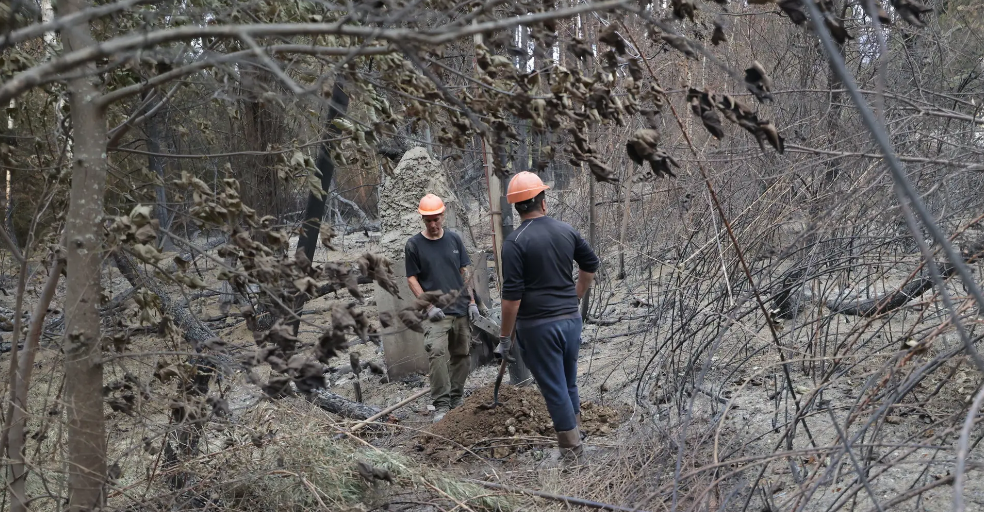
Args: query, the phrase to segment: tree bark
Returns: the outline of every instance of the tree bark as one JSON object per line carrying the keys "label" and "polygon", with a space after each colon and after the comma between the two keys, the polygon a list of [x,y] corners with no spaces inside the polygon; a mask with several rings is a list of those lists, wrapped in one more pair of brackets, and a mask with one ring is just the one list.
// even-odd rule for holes
{"label": "tree bark", "polygon": [[[101,293],[102,225],[107,171],[106,152],[107,130],[104,110],[96,99],[99,93],[94,84],[95,64],[87,64],[76,70],[68,81],[74,142],[74,152],[69,207],[66,224],[67,259],[66,304],[65,374],[72,376],[65,384],[65,408],[67,423],[68,461],[68,510],[81,512],[103,507],[105,503],[106,461],[106,443],[102,396],[103,379],[100,344],[101,329],[99,307]],[[66,53],[81,50],[95,45],[88,22],[65,27],[62,37]],[[65,16],[89,8],[89,3],[84,0],[66,0],[60,5],[59,14]]]}
{"label": "tree bark", "polygon": [[[145,129],[148,164],[149,170],[157,176],[160,181],[155,187],[155,216],[158,220],[160,228],[164,230],[169,229],[168,214],[166,207],[167,200],[164,184],[165,178],[164,159],[160,156],[161,150],[160,140],[162,135],[161,122],[161,113],[157,112],[147,117],[145,121]],[[169,247],[169,238],[166,234],[162,234],[159,247]],[[153,108],[152,104],[147,108]]]}
{"label": "tree bark", "polygon": [[[322,219],[325,213],[325,206],[328,198],[327,193],[330,189],[335,170],[335,166],[331,158],[329,143],[326,142],[320,146],[316,162],[316,167],[321,176],[321,188],[326,192],[323,197],[309,191],[302,232],[297,247],[303,248],[308,259],[313,261],[315,250],[320,232]],[[326,133],[333,133],[332,123],[338,116],[343,115],[347,112],[349,99],[339,78],[334,84],[326,122]]]}
{"label": "tree bark", "polygon": [[[261,152],[268,152],[273,145],[282,144],[285,132],[285,112],[276,106],[275,102],[263,102],[262,95],[267,92],[281,92],[281,86],[270,73],[248,66],[241,73],[243,117],[240,127],[242,136],[248,149]],[[277,156],[271,152],[267,154],[238,157],[233,165],[240,173],[240,181],[242,185],[242,201],[255,209],[258,217],[270,215],[280,219],[285,210],[285,194],[276,170]]]}
{"label": "tree bark", "polygon": [[324,390],[320,390],[309,394],[306,398],[313,404],[329,412],[348,418],[363,420],[367,419],[379,413],[381,409],[365,404],[351,401],[336,394]]}
{"label": "tree bark", "polygon": [[[17,503],[16,499],[25,497],[27,467],[25,463],[25,434],[28,418],[28,392],[46,313],[55,293],[57,286],[66,263],[61,254],[56,256],[30,321],[23,351],[19,353],[16,376],[12,388],[12,403],[8,412],[10,424],[8,435],[9,455],[12,462],[12,472],[13,480],[11,487],[14,500],[11,511],[26,510],[26,503]],[[18,506],[24,504],[24,509]]]}
{"label": "tree bark", "polygon": [[187,307],[180,307],[164,289],[160,282],[148,276],[142,275],[128,256],[118,250],[113,252],[113,257],[118,269],[131,285],[135,287],[145,287],[160,298],[162,313],[173,320],[178,327],[183,333],[185,340],[189,342],[195,350],[200,351],[199,347],[202,342],[215,336],[212,331],[195,317],[191,313]]}
{"label": "tree bark", "polygon": [[[841,124],[843,107],[843,84],[836,74],[831,62],[828,67],[828,85],[830,92],[830,110],[827,124],[828,142],[832,147],[838,147],[841,143],[839,139],[843,137]],[[828,186],[840,175],[840,159],[832,159],[827,162],[824,178],[822,182],[824,186]],[[844,45],[834,41],[842,58],[846,58]],[[815,41],[818,51],[821,43]]]}
{"label": "tree bark", "polygon": [[[316,161],[316,167],[321,179],[321,188],[324,194],[320,196],[313,191],[309,192],[301,234],[298,241],[298,249],[303,249],[304,253],[309,261],[313,262],[315,250],[320,233],[322,220],[325,214],[326,203],[334,174],[335,166],[331,156],[330,146],[328,142],[324,142],[320,147]],[[339,115],[345,115],[348,109],[349,98],[344,89],[344,85],[340,76],[334,83],[326,121],[326,139],[336,132],[332,123]],[[299,294],[293,305],[295,312],[300,312],[306,302],[304,294]],[[296,336],[300,323],[298,319],[291,323],[292,331]]]}

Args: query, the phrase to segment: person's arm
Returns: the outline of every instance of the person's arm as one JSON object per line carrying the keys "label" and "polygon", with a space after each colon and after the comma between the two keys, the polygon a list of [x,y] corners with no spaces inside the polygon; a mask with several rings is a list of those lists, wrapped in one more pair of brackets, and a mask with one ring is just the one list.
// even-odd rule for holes
{"label": "person's arm", "polygon": [[460,267],[460,272],[462,276],[464,284],[468,294],[470,304],[474,304],[475,300],[471,285],[472,275],[471,265]]}
{"label": "person's arm", "polygon": [[576,238],[575,244],[574,259],[578,266],[579,270],[576,285],[576,292],[578,300],[582,299],[593,282],[594,275],[600,265],[600,260],[588,244],[579,233],[575,232]]}
{"label": "person's arm", "polygon": [[520,248],[513,242],[506,240],[503,245],[502,259],[503,267],[502,305],[500,329],[499,344],[493,352],[501,357],[511,361],[512,357],[509,354],[512,345],[511,340],[522,299],[525,291],[524,263],[520,252]]}
{"label": "person's arm", "polygon": [[502,300],[501,304],[502,306],[500,332],[500,337],[511,337],[515,324],[521,300]]}
{"label": "person's arm", "polygon": [[519,248],[516,243],[508,240],[503,245],[502,260],[503,266],[502,309],[501,313],[500,336],[508,337],[512,335],[522,298],[525,292],[524,263]]}
{"label": "person's arm", "polygon": [[421,273],[421,268],[416,248],[411,239],[405,244],[405,267],[408,285],[415,297],[419,297],[424,292],[418,280],[417,275]]}
{"label": "person's arm", "polygon": [[594,274],[593,272],[588,272],[579,269],[576,285],[576,291],[578,300],[581,300],[591,285],[593,280]]}
{"label": "person's arm", "polygon": [[419,297],[424,292],[422,288],[417,279],[416,275],[407,278],[409,288],[415,297]]}
{"label": "person's arm", "polygon": [[475,300],[471,285],[472,275],[471,260],[461,238],[459,236],[455,236],[456,245],[458,246],[459,254],[459,260],[460,272],[463,279],[463,282],[468,294],[470,304],[474,304]]}

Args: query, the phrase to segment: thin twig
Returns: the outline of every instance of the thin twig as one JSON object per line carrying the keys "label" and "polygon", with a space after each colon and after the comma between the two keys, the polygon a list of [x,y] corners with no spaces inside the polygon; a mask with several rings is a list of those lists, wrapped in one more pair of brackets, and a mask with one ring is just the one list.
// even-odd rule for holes
{"label": "thin twig", "polygon": [[280,67],[257,43],[254,38],[244,31],[239,37],[250,46],[254,53],[269,70],[283,82],[294,95],[299,96],[306,93],[305,89],[303,88],[287,75]]}
{"label": "thin twig", "polygon": [[[829,31],[822,21],[824,19],[814,2],[802,2],[810,9],[810,20],[815,32],[819,35],[835,73],[846,87],[864,122],[885,156],[885,161],[897,186],[894,190],[900,202],[910,202],[915,212],[928,232],[942,248],[951,264],[955,267],[964,284],[979,306],[984,311],[984,294],[960,255],[948,241],[912,185],[895,153],[890,139],[883,126],[876,118],[861,93],[851,72],[847,70],[843,58],[836,49]],[[980,372],[984,373],[984,360],[973,345],[965,342],[965,348]],[[913,236],[917,237],[921,236],[920,229],[907,218],[906,223]]]}
{"label": "thin twig", "polygon": [[488,488],[513,493],[524,494],[554,501],[558,501],[570,505],[617,512],[644,512],[640,509],[636,508],[631,508],[578,498],[522,488],[518,487],[472,479],[464,479],[465,482],[473,483]]}
{"label": "thin twig", "polygon": [[961,430],[957,448],[957,460],[954,475],[953,508],[954,512],[962,512],[966,509],[963,497],[964,484],[966,479],[966,468],[967,458],[969,454],[969,437],[977,415],[984,404],[984,384],[978,391],[972,404],[968,411]]}

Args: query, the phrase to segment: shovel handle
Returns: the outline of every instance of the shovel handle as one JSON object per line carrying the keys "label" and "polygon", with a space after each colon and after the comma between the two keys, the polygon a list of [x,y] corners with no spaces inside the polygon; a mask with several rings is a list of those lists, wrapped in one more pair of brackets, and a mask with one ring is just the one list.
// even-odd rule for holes
{"label": "shovel handle", "polygon": [[499,366],[497,378],[497,387],[501,381],[505,372],[508,362],[508,361],[504,356]]}

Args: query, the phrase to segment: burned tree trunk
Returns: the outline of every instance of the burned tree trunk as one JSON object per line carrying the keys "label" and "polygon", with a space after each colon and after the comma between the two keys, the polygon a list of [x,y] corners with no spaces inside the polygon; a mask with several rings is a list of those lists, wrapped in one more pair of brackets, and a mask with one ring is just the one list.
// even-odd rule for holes
{"label": "burned tree trunk", "polygon": [[[319,196],[313,192],[309,193],[304,219],[302,226],[303,230],[298,243],[298,248],[303,248],[305,254],[309,260],[313,260],[315,250],[321,227],[321,222],[325,212],[325,207],[334,173],[335,166],[331,156],[330,147],[326,141],[320,147],[316,163],[316,167],[321,177],[321,189],[326,192],[324,196]],[[339,78],[334,85],[326,122],[326,137],[330,137],[335,131],[332,125],[333,120],[346,113],[348,108],[349,99],[344,90],[342,82]]]}
{"label": "burned tree trunk", "polygon": [[[164,160],[161,154],[161,113],[153,113],[147,116],[145,123],[146,146],[148,151],[148,167],[151,172],[156,175],[159,181],[155,186],[155,216],[158,220],[161,229],[169,229],[166,193],[164,186],[165,177]],[[169,243],[170,238],[165,234],[161,239],[161,247],[171,248],[173,244]]]}
{"label": "burned tree trunk", "polygon": [[[324,195],[319,195],[312,191],[309,194],[302,227],[302,232],[298,241],[298,251],[303,250],[308,262],[313,262],[315,250],[321,230],[321,225],[325,212],[326,203],[334,174],[335,166],[331,156],[331,149],[328,142],[323,142],[320,147],[316,162],[316,167],[321,179],[321,189]],[[332,123],[336,118],[345,114],[348,108],[349,98],[345,92],[343,83],[341,78],[337,78],[332,91],[326,123],[325,137],[330,138],[337,132]],[[293,309],[298,316],[306,301],[304,294],[299,294],[293,305]],[[295,335],[299,329],[300,322],[298,318],[290,324]]]}
{"label": "burned tree trunk", "polygon": [[806,267],[800,267],[792,270],[785,275],[782,280],[780,289],[773,298],[772,307],[776,318],[788,320],[795,318],[798,314],[805,299],[803,290],[804,284],[802,281],[806,271]]}

